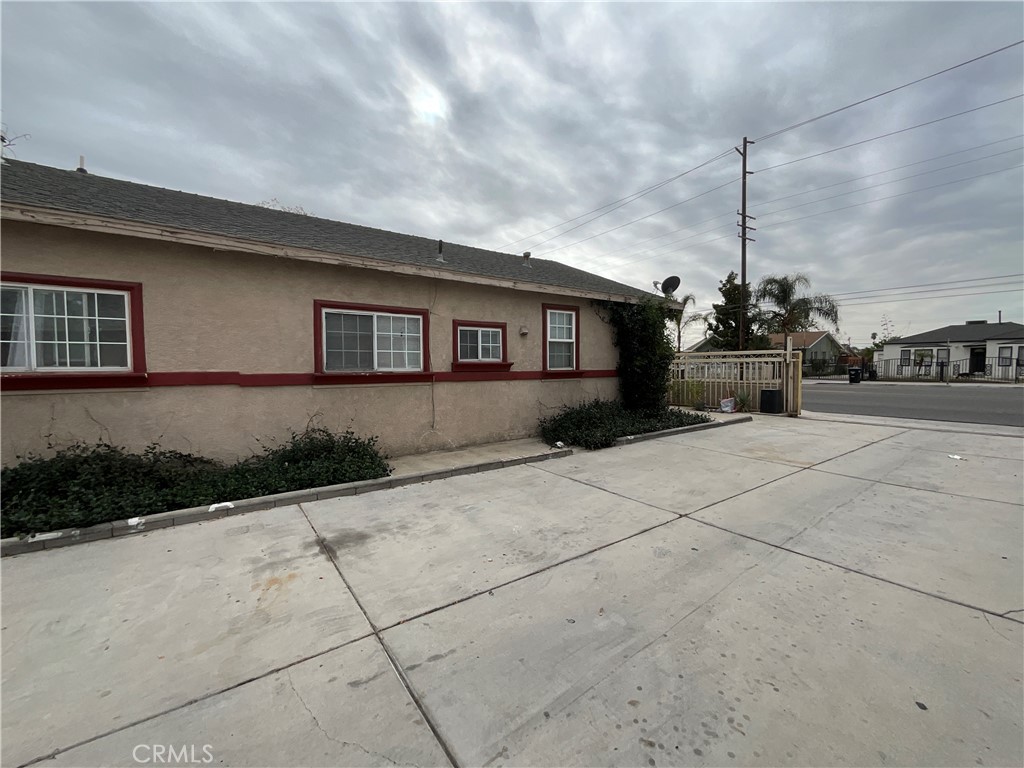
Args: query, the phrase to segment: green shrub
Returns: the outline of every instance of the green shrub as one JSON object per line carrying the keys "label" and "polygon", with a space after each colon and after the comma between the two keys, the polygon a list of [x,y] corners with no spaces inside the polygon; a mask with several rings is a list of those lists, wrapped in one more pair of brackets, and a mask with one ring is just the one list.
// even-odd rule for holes
{"label": "green shrub", "polygon": [[551,446],[560,441],[566,444],[593,450],[612,446],[619,437],[642,434],[672,428],[708,422],[710,418],[702,414],[665,409],[655,409],[644,411],[630,411],[617,401],[596,400],[577,406],[567,406],[555,415],[541,420],[540,425],[542,439]]}
{"label": "green shrub", "polygon": [[112,445],[74,445],[49,458],[26,456],[20,464],[0,470],[0,484],[3,490],[0,535],[9,536],[63,528],[83,527],[103,522],[262,495],[386,476],[392,469],[376,447],[377,437],[360,438],[349,432],[334,434],[323,428],[311,428],[302,433],[294,433],[286,443],[232,465],[181,452],[164,450],[153,444],[140,455]]}
{"label": "green shrub", "polygon": [[622,401],[625,408],[632,411],[660,411],[667,406],[670,368],[675,355],[672,343],[666,334],[666,322],[673,316],[667,301],[655,298],[643,298],[637,304],[615,303],[609,305],[610,320],[615,332],[615,343],[619,350],[618,376]]}

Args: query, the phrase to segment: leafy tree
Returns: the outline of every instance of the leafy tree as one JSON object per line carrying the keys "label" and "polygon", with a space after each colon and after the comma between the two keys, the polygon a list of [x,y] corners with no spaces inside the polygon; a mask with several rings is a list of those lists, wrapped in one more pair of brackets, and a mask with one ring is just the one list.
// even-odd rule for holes
{"label": "leafy tree", "polygon": [[764,318],[751,300],[751,291],[749,283],[741,290],[736,272],[731,271],[725,279],[720,282],[719,291],[722,297],[722,302],[711,305],[713,309],[706,319],[709,334],[717,339],[721,347],[726,350],[740,350],[739,323],[741,314],[745,309],[743,349],[768,349],[769,343],[764,328]]}
{"label": "leafy tree", "polygon": [[790,334],[813,329],[819,320],[831,326],[838,332],[839,310],[837,302],[828,294],[801,295],[800,288],[810,288],[810,279],[802,273],[795,273],[791,275],[766,275],[760,282],[754,295],[758,302],[769,302],[775,306],[774,310],[762,311],[770,333],[784,333],[786,343]]}
{"label": "leafy tree", "polygon": [[309,216],[315,216],[312,212],[306,210],[300,205],[288,205],[281,203],[276,197],[268,200],[261,201],[257,204],[258,206],[291,213]]}

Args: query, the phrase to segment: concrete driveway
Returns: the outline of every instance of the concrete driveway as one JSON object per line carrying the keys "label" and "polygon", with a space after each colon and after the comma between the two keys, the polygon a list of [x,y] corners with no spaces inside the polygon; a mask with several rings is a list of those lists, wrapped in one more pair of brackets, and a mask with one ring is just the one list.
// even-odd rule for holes
{"label": "concrete driveway", "polygon": [[1024,441],[1018,429],[953,431],[759,417],[754,422],[523,466],[8,558],[2,564],[2,763],[79,766],[176,764],[253,766],[476,765],[1022,765],[1023,582]]}

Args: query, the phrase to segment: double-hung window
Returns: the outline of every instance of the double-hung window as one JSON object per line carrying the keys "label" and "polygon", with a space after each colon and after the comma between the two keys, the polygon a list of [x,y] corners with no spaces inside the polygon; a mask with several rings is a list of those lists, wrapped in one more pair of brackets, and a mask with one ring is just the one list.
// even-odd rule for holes
{"label": "double-hung window", "polygon": [[4,282],[0,288],[0,366],[4,371],[25,372],[132,371],[130,295],[128,291],[10,282]]}
{"label": "double-hung window", "polygon": [[1009,367],[1011,364],[1013,353],[1013,346],[1000,346],[998,349],[998,366]]}
{"label": "double-hung window", "polygon": [[579,309],[574,307],[545,307],[545,328],[546,332],[545,369],[551,371],[569,371],[578,369],[578,335]]}
{"label": "double-hung window", "polygon": [[325,372],[410,372],[423,370],[423,319],[421,315],[339,309],[323,309],[323,367]]}
{"label": "double-hung window", "polygon": [[900,365],[905,366],[911,365],[911,361],[912,349],[900,349]]}

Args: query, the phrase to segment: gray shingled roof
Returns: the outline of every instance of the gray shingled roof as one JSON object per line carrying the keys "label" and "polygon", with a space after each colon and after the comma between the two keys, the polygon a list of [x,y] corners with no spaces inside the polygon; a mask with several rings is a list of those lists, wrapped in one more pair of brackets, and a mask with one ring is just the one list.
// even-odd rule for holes
{"label": "gray shingled roof", "polygon": [[943,328],[906,337],[893,341],[894,344],[943,344],[948,341],[956,343],[967,342],[983,342],[988,340],[1005,339],[1017,339],[1024,338],[1024,325],[1013,322],[1003,323],[986,323],[950,325]]}
{"label": "gray shingled roof", "polygon": [[283,246],[299,247],[387,262],[409,264],[461,273],[620,296],[640,297],[646,292],[554,261],[531,258],[527,268],[521,255],[507,254],[444,242],[444,266],[437,260],[437,240],[255,206],[15,160],[6,160],[0,172],[0,192],[3,202],[153,224]]}

